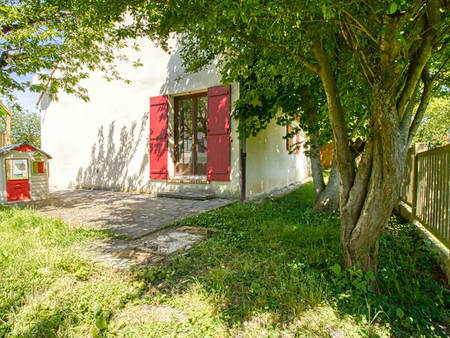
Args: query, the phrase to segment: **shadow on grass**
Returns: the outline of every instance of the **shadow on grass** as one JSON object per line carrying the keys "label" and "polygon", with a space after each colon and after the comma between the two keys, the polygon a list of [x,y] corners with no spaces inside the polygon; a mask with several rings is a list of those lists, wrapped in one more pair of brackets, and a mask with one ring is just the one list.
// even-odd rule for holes
{"label": "shadow on grass", "polygon": [[445,335],[449,311],[449,291],[433,277],[439,274],[430,250],[419,237],[414,227],[393,218],[380,240],[381,252],[378,276],[379,294],[369,292],[366,276],[357,271],[332,272],[332,267],[342,263],[339,235],[339,219],[337,215],[325,215],[312,212],[313,190],[309,184],[280,199],[268,200],[259,204],[238,204],[189,218],[177,224],[215,228],[221,230],[207,241],[196,247],[187,255],[180,255],[173,258],[161,269],[162,275],[171,277],[151,282],[147,280],[148,292],[155,292],[154,286],[159,285],[158,291],[169,297],[182,293],[195,284],[213,303],[222,320],[230,327],[235,327],[258,316],[270,313],[272,325],[290,325],[301,317],[304,311],[329,304],[340,316],[350,315],[370,335],[372,325],[381,325],[388,328],[388,333],[399,336],[419,333],[426,334]]}
{"label": "shadow on grass", "polygon": [[[41,336],[85,334],[97,326],[98,313],[104,315],[103,332],[120,335],[136,331],[136,336],[163,335],[162,329],[169,335],[181,328],[186,335],[213,336],[223,331],[225,335],[241,335],[244,330],[252,336],[268,336],[271,329],[275,335],[340,336],[384,334],[398,336],[446,336],[449,314],[449,291],[437,281],[440,276],[431,250],[419,237],[414,227],[393,218],[380,240],[381,253],[378,276],[379,294],[368,292],[366,277],[358,272],[338,269],[342,263],[339,235],[339,219],[337,215],[325,215],[312,212],[313,190],[310,183],[283,197],[258,203],[238,203],[186,219],[175,224],[214,228],[218,231],[188,252],[173,257],[163,265],[136,272],[131,281],[121,273],[99,267],[78,255],[80,246],[87,245],[93,240],[112,238],[106,232],[68,227],[62,221],[46,219],[31,211],[15,212],[13,208],[0,208],[0,268],[0,334]],[[151,320],[151,311],[160,304],[164,313],[185,311],[186,321],[176,323]],[[135,323],[125,315],[134,311],[142,314],[143,323]],[[119,318],[128,318],[122,328]]]}

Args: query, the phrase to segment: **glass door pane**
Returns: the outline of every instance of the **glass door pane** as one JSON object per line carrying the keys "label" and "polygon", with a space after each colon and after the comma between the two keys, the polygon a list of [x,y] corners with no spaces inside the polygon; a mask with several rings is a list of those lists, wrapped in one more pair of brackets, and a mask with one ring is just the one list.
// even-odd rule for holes
{"label": "glass door pane", "polygon": [[182,174],[191,174],[192,169],[193,153],[193,107],[191,99],[183,99],[178,101],[178,126],[177,124],[178,131],[177,136],[178,134],[177,169],[177,173]]}
{"label": "glass door pane", "polygon": [[206,175],[207,151],[207,96],[197,97],[197,121],[196,130],[197,148],[196,146],[197,153],[196,160],[197,158],[196,167],[196,174],[201,175]]}

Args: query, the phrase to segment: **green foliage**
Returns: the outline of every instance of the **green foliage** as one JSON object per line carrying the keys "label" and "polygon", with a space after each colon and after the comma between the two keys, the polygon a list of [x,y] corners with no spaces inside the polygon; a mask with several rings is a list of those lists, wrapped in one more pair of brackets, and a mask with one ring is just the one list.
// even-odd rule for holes
{"label": "green foliage", "polygon": [[[373,316],[384,318],[390,322],[395,336],[407,336],[409,332],[415,332],[427,335],[442,335],[446,332],[439,332],[438,327],[448,325],[446,313],[436,309],[448,308],[448,289],[437,287],[436,281],[425,277],[435,275],[439,268],[435,260],[436,254],[429,243],[425,243],[420,239],[416,229],[412,225],[404,223],[393,217],[380,241],[384,254],[380,256],[380,268],[377,278],[380,294],[370,292],[369,280],[373,280],[375,276],[370,272],[364,273],[360,270],[350,269],[342,270],[338,264],[331,267],[333,283],[332,287],[335,291],[336,306],[341,309],[351,309],[358,312],[368,320]],[[431,299],[428,294],[433,288],[435,293]]]}
{"label": "green foliage", "polygon": [[[30,112],[23,110],[15,105],[11,104],[12,109],[10,110],[11,114],[11,143],[27,143],[40,148],[41,142],[41,136],[40,115],[37,111]],[[5,131],[6,129],[6,113],[2,116],[0,116],[0,130]]]}
{"label": "green foliage", "polygon": [[[370,292],[369,283],[375,276],[355,269],[342,269],[339,238],[339,216],[313,213],[313,186],[309,184],[279,199],[268,199],[258,203],[239,203],[183,220],[176,224],[214,228],[219,230],[190,251],[173,257],[169,261],[147,269],[134,271],[134,279],[123,272],[115,272],[97,265],[79,252],[95,241],[106,238],[106,233],[70,227],[61,222],[43,218],[34,211],[4,208],[0,210],[0,336],[158,336],[169,335],[202,337],[208,336],[328,336],[339,333],[346,336],[444,336],[449,316],[449,291],[438,282],[439,274],[432,250],[420,238],[415,227],[393,218],[380,239],[381,253],[378,278],[379,293]],[[170,314],[164,318],[154,317],[158,311]]]}
{"label": "green foliage", "polygon": [[[92,70],[101,70],[109,80],[121,78],[114,63],[118,59],[127,60],[126,55],[119,51],[127,45],[123,39],[128,35],[124,29],[118,36],[117,28],[123,26],[124,20],[123,14],[132,2],[97,0],[93,1],[77,0],[44,0],[40,1],[28,0],[24,1],[8,0],[0,3],[0,95],[11,101],[15,101],[14,91],[25,91],[42,92],[46,87],[51,69],[58,68],[49,84],[48,93],[54,97],[61,90],[88,100],[86,89],[79,85],[80,80],[87,78]],[[33,84],[29,75],[38,74],[38,82]]]}
{"label": "green foliage", "polygon": [[426,143],[435,146],[439,146],[447,144],[450,136],[450,103],[448,97],[442,97],[440,98],[435,98],[430,102],[422,123],[413,141],[414,142]]}
{"label": "green foliage", "polygon": [[184,225],[213,227],[221,230],[213,239],[195,248],[189,257],[176,257],[167,268],[176,271],[171,278],[175,281],[195,280],[222,309],[224,318],[231,323],[237,323],[252,317],[254,313],[268,312],[275,315],[274,322],[283,322],[297,316],[301,318],[307,310],[328,302],[342,317],[350,314],[359,324],[359,334],[371,334],[375,324],[388,329],[393,336],[405,336],[415,334],[443,336],[442,328],[447,325],[449,292],[434,279],[438,269],[434,256],[428,245],[421,240],[415,227],[393,218],[380,239],[380,264],[377,278],[379,289],[377,294],[372,291],[369,282],[376,278],[372,272],[365,273],[356,269],[342,269],[339,240],[339,216],[316,214],[311,210],[312,194],[311,184],[280,199],[268,200],[260,204],[237,204],[231,207],[193,217],[180,223]]}
{"label": "green foliage", "polygon": [[[216,59],[222,75],[222,83],[240,82],[240,96],[236,104],[235,115],[240,121],[239,128],[248,135],[254,135],[266,127],[271,120],[275,118],[281,107],[283,113],[277,121],[284,125],[295,119],[300,127],[309,132],[319,134],[320,141],[325,144],[331,141],[332,135],[328,119],[328,110],[326,98],[320,79],[296,58],[296,53],[311,56],[310,42],[301,23],[303,4],[296,2],[291,4],[274,1],[269,4],[257,1],[246,3],[230,1],[206,3],[193,1],[181,1],[159,6],[152,4],[144,20],[164,46],[172,31],[182,33],[183,37],[177,47],[181,53],[184,65],[188,71],[198,71]],[[340,58],[346,59],[345,65],[337,72],[342,99],[346,109],[352,137],[366,135],[367,112],[370,107],[369,89],[358,71],[358,67],[351,55],[341,52]],[[318,115],[316,124],[309,123],[305,115],[305,104],[302,100],[301,93],[303,86],[310,86]],[[342,49],[344,42],[332,35],[328,42],[331,49],[339,44]],[[193,8],[203,8],[200,12]],[[266,11],[271,6],[271,12]],[[297,25],[290,24],[297,21]]]}
{"label": "green foliage", "polygon": [[41,143],[40,122],[40,114],[36,112],[14,111],[13,110],[11,118],[11,143],[19,143],[24,142],[40,148]]}
{"label": "green foliage", "polygon": [[[60,221],[44,218],[34,211],[1,207],[0,212],[0,294],[0,336],[25,336],[52,337],[57,335],[68,336],[88,336],[96,322],[103,328],[102,315],[108,321],[108,314],[122,305],[125,300],[135,295],[135,290],[123,276],[99,267],[82,255],[79,249],[87,246],[91,241],[104,239],[107,234],[101,231],[70,227]],[[96,308],[101,308],[102,316]]]}

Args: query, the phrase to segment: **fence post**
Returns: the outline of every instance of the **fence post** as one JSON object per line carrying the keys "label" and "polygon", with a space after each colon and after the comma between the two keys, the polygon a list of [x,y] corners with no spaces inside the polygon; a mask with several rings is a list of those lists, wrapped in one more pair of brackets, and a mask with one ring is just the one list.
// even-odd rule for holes
{"label": "fence post", "polygon": [[413,217],[417,217],[417,203],[418,183],[418,157],[416,151],[416,147],[414,147],[413,160],[413,165],[412,172],[413,178],[412,191],[413,195],[412,208],[412,215]]}

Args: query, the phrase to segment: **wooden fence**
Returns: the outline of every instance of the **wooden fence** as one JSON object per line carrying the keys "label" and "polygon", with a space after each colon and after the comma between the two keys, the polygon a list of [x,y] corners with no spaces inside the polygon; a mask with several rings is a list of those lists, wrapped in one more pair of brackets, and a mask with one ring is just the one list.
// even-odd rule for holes
{"label": "wooden fence", "polygon": [[400,200],[410,206],[412,210],[412,216],[416,218],[448,248],[450,248],[450,145],[427,151],[416,153],[416,148],[411,148],[408,152],[405,179],[401,187]]}

